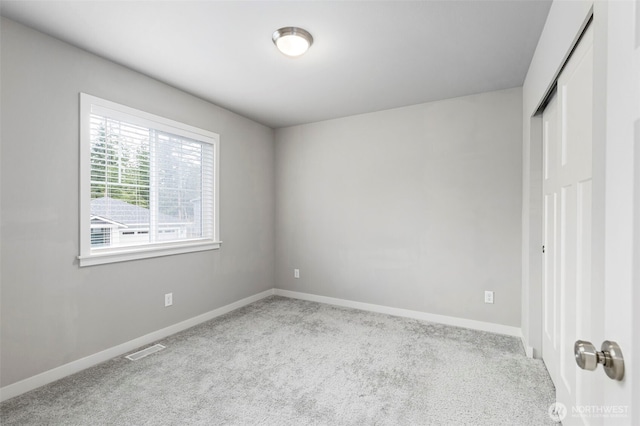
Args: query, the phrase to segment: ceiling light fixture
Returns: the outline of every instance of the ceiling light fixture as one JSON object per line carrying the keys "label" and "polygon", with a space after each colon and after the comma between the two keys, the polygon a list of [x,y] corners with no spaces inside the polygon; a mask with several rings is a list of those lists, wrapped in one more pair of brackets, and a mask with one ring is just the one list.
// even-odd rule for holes
{"label": "ceiling light fixture", "polygon": [[284,54],[291,57],[296,57],[300,56],[306,52],[313,42],[313,37],[309,32],[301,28],[295,27],[284,27],[275,31],[272,36],[272,40],[279,50]]}

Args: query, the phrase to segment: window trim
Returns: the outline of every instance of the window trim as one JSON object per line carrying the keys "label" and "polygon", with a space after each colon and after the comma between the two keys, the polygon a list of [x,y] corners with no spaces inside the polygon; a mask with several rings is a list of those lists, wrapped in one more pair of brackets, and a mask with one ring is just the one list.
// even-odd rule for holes
{"label": "window trim", "polygon": [[[78,258],[80,267],[164,256],[217,249],[222,245],[219,236],[219,160],[220,138],[218,134],[100,98],[84,93],[80,93],[80,114],[79,207],[79,215],[80,254]],[[92,112],[104,112],[108,111],[110,116],[146,126],[152,123],[155,129],[211,144],[214,152],[213,177],[214,181],[213,208],[213,237],[180,242],[156,243],[146,245],[91,249],[91,161],[90,116]]]}

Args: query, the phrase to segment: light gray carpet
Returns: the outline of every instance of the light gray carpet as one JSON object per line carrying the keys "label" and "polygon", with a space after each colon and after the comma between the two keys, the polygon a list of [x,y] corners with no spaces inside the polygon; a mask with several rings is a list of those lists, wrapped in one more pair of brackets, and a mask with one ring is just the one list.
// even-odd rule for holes
{"label": "light gray carpet", "polygon": [[270,297],[161,341],[168,348],[135,362],[120,357],[3,403],[0,407],[1,425],[416,425],[536,425],[553,424],[546,411],[554,399],[554,389],[542,361],[526,358],[518,338],[279,297]]}

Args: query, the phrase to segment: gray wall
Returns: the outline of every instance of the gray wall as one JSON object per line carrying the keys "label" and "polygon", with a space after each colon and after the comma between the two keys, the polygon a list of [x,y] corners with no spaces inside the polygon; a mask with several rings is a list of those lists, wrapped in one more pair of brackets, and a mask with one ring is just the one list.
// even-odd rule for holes
{"label": "gray wall", "polygon": [[[1,106],[2,110],[1,187],[1,387],[196,316],[272,287],[514,326],[520,325],[520,253],[522,96],[518,88],[278,130],[276,134],[270,129],[152,79],[2,18]],[[221,250],[83,268],[78,268],[78,92],[85,92],[221,134],[221,235],[224,242]],[[496,291],[496,304],[483,304],[484,289]],[[174,307],[163,308],[163,294],[174,292]],[[293,279],[293,268],[301,268],[301,279]]]}
{"label": "gray wall", "polygon": [[[275,244],[274,239],[274,134],[270,129],[154,80],[2,18],[1,106],[2,110],[1,203],[2,208],[1,273],[1,387],[133,339],[246,297],[274,287]],[[78,207],[79,95],[81,91],[221,134],[221,236],[224,244],[220,250],[83,268],[78,268]],[[164,309],[163,294],[174,292],[174,306]]]}
{"label": "gray wall", "polygon": [[[517,88],[276,130],[276,182],[277,288],[519,327],[521,316],[522,100],[521,89]],[[484,290],[495,290],[495,305],[483,304]],[[301,277],[294,280],[292,268],[300,268]]]}

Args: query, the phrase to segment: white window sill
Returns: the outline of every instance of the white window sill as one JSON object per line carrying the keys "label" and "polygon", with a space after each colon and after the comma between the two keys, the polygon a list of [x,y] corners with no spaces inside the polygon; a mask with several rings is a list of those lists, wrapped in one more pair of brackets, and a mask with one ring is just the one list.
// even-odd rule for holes
{"label": "white window sill", "polygon": [[100,248],[90,255],[82,256],[78,256],[79,262],[79,266],[82,267],[135,260],[195,252],[218,249],[220,248],[222,242],[204,241],[206,242],[192,242],[188,243],[138,247],[130,247],[100,251]]}

